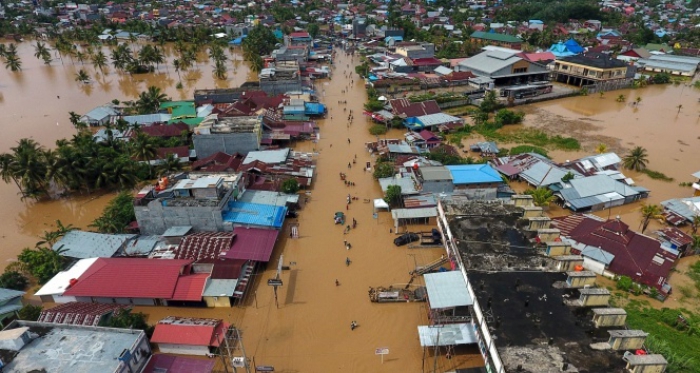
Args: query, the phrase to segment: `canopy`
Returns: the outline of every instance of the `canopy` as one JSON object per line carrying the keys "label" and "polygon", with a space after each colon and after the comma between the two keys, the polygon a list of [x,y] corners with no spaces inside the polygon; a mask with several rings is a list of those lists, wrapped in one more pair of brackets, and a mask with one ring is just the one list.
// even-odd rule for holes
{"label": "canopy", "polygon": [[374,204],[374,208],[375,210],[380,209],[389,209],[389,205],[382,199],[381,198],[377,199],[374,199],[373,204]]}

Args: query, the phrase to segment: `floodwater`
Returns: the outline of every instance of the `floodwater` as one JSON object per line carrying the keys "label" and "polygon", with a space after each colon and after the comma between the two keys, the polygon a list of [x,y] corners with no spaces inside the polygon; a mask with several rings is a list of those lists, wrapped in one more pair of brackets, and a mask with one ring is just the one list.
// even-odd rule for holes
{"label": "floodwater", "polygon": [[[70,110],[82,115],[97,106],[114,100],[133,100],[150,85],[157,86],[174,99],[192,99],[195,88],[222,88],[235,87],[253,78],[247,65],[238,54],[229,51],[227,65],[231,69],[227,80],[216,80],[212,74],[212,63],[206,60],[207,50],[202,50],[198,57],[197,65],[180,73],[183,89],[175,89],[179,78],[172,64],[174,57],[172,49],[166,45],[167,64],[160,65],[154,73],[135,75],[117,72],[112,66],[104,67],[104,73],[95,70],[90,62],[81,63],[64,56],[63,63],[57,58],[48,66],[34,56],[34,43],[25,42],[18,44],[18,53],[22,62],[22,72],[12,72],[0,66],[0,121],[4,133],[0,140],[0,152],[7,152],[22,138],[31,138],[47,147],[53,147],[56,140],[71,137],[75,131],[68,119]],[[84,228],[100,214],[113,195],[109,194],[85,196],[38,203],[33,201],[21,201],[14,184],[0,183],[0,220],[5,222],[0,228],[1,249],[0,254],[0,269],[16,258],[22,248],[35,245],[43,231],[52,229],[58,218],[64,223]],[[87,84],[76,82],[74,77],[81,68],[91,76],[91,83]],[[103,52],[110,58],[110,48],[104,47]],[[132,50],[137,50],[138,46],[132,46]]]}

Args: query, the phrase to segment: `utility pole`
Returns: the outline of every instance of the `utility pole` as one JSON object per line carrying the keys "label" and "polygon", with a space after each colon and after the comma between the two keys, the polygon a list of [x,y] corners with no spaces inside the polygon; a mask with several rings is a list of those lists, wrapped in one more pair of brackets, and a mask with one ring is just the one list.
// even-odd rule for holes
{"label": "utility pole", "polygon": [[245,350],[243,342],[239,332],[238,328],[234,327],[234,330],[237,342],[240,343],[240,344],[244,359],[244,366],[246,370],[247,373],[251,373],[250,366]]}
{"label": "utility pole", "polygon": [[[220,353],[219,356],[220,356],[226,373],[229,373],[228,366],[228,362],[227,364],[226,358],[223,353]],[[231,352],[228,349],[228,343],[227,345],[227,354]],[[226,334],[224,334],[224,340],[227,341],[226,336]],[[235,372],[235,367],[234,370]]]}
{"label": "utility pole", "polygon": [[439,329],[437,332],[437,338],[436,342],[435,351],[434,362],[433,373],[436,373],[437,371],[437,361],[439,349],[440,331]]}
{"label": "utility pole", "polygon": [[[232,360],[230,345],[229,346],[229,341],[230,327],[229,329],[225,331],[224,338],[224,342],[225,344],[228,361],[230,361],[231,362],[234,373],[237,373],[237,370]],[[222,360],[224,360],[224,367],[226,372],[228,373],[228,362],[224,358],[222,353]]]}

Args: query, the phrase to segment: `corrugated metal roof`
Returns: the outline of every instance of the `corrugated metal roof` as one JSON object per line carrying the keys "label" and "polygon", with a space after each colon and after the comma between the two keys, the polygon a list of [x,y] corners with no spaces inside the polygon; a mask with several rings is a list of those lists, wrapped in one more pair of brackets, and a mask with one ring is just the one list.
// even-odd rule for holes
{"label": "corrugated metal roof", "polygon": [[210,373],[214,370],[215,360],[211,359],[205,360],[170,355],[158,354],[154,354],[151,358],[142,373],[160,373],[164,372],[171,373]]}
{"label": "corrugated metal roof", "polygon": [[172,226],[167,229],[161,236],[164,237],[177,237],[184,236],[191,231],[193,227],[191,226]]}
{"label": "corrugated metal roof", "polygon": [[199,273],[180,277],[179,277],[171,299],[177,301],[192,301],[196,302],[201,301],[204,288],[210,275],[209,273]]}
{"label": "corrugated metal roof", "polygon": [[0,288],[0,302],[5,302],[14,298],[23,296],[26,293],[22,291],[12,290],[13,289]]}
{"label": "corrugated metal roof", "polygon": [[461,323],[459,324],[450,324],[440,325],[439,327],[427,326],[418,326],[418,331],[421,347],[448,346],[471,344],[474,344],[478,342],[474,328],[471,324],[465,323]]}
{"label": "corrugated metal roof", "polygon": [[[131,298],[170,299],[173,294],[183,267],[192,263],[192,260],[128,258],[98,258],[79,278],[77,282],[63,293],[68,296],[100,297],[113,298]],[[66,282],[67,285],[70,278]]]}
{"label": "corrugated metal roof", "polygon": [[660,203],[667,209],[681,216],[690,221],[694,220],[694,217],[698,215],[698,212],[694,205],[700,203],[700,197],[694,197],[690,198],[681,198],[665,200]]}
{"label": "corrugated metal roof", "polygon": [[564,170],[543,161],[538,160],[525,170],[518,174],[530,184],[536,187],[543,186],[548,186],[548,185],[561,182],[561,180],[569,171]]}
{"label": "corrugated metal roof", "polygon": [[417,122],[418,121],[425,127],[435,126],[455,122],[463,122],[463,119],[458,117],[443,113],[438,113],[434,114],[430,114],[416,117]]}
{"label": "corrugated metal roof", "polygon": [[98,106],[82,116],[93,120],[100,121],[110,116],[114,116],[118,114],[114,108],[107,106]]}
{"label": "corrugated metal roof", "polygon": [[397,185],[401,187],[401,191],[402,195],[413,194],[417,194],[418,192],[415,188],[415,184],[413,179],[409,177],[407,178],[399,178],[392,177],[379,179],[378,180],[383,191],[385,194],[389,186],[393,185]]}
{"label": "corrugated metal roof", "polygon": [[425,218],[433,217],[437,216],[437,209],[434,207],[428,207],[426,208],[398,209],[394,209],[391,211],[393,219],[402,219]]}
{"label": "corrugated metal roof", "polygon": [[460,71],[471,70],[469,71],[474,71],[474,70],[488,74],[492,74],[508,66],[510,66],[523,59],[513,54],[508,55],[508,54],[497,51],[486,51],[461,61],[458,65]]}
{"label": "corrugated metal roof", "polygon": [[468,306],[473,304],[473,300],[469,294],[465,280],[461,271],[449,271],[427,274],[423,275],[426,285],[429,304],[431,309],[437,309],[450,308],[462,306]]}
{"label": "corrugated metal roof", "polygon": [[263,162],[267,164],[273,164],[282,163],[286,161],[288,157],[290,150],[288,147],[283,149],[273,150],[253,151],[249,152],[241,164],[246,164],[251,163],[257,160]]}
{"label": "corrugated metal roof", "polygon": [[124,249],[124,253],[127,255],[146,255],[150,253],[160,241],[160,236],[140,236],[127,243]]}
{"label": "corrugated metal roof", "polygon": [[488,164],[479,164],[475,165],[457,165],[445,166],[451,172],[453,179],[453,183],[456,185],[485,183],[503,183],[503,180],[499,174]]}
{"label": "corrugated metal roof", "polygon": [[442,166],[438,166],[434,167],[420,167],[419,169],[421,173],[423,180],[429,181],[438,180],[452,180],[452,175],[450,171],[446,167]]}
{"label": "corrugated metal roof", "polygon": [[694,73],[697,69],[697,63],[689,63],[668,61],[664,61],[648,59],[640,59],[636,62],[641,66],[657,69],[667,70],[688,73]]}
{"label": "corrugated metal roof", "polygon": [[147,114],[141,115],[125,116],[121,118],[132,125],[136,124],[144,126],[150,125],[154,123],[161,123],[168,122],[172,118],[172,114],[165,114],[160,113],[156,114]]}
{"label": "corrugated metal roof", "polygon": [[276,206],[241,202],[237,201],[233,202],[229,202],[229,210],[223,214],[223,220],[235,224],[247,226],[253,226],[272,227],[277,229],[281,228],[286,214],[287,208],[283,206]]}
{"label": "corrugated metal roof", "polygon": [[225,256],[226,258],[252,260],[262,262],[269,262],[273,250],[279,233],[279,230],[241,227],[236,227],[234,230],[235,238],[232,246]]}
{"label": "corrugated metal roof", "polygon": [[437,206],[437,202],[435,196],[431,194],[427,195],[420,195],[408,196],[403,199],[405,209],[406,208],[415,208],[432,207]]}
{"label": "corrugated metal roof", "polygon": [[601,263],[608,265],[614,260],[615,256],[597,247],[586,246],[581,252],[581,256],[588,257]]}
{"label": "corrugated metal roof", "polygon": [[631,187],[606,175],[600,174],[581,178],[576,178],[569,181],[570,185],[574,188],[581,197],[598,196],[613,192],[625,197],[639,194],[639,192]]}
{"label": "corrugated metal roof", "polygon": [[264,204],[278,206],[285,206],[289,203],[294,204],[298,202],[299,196],[298,194],[289,195],[278,192],[264,191],[252,190],[248,189],[237,200],[241,202]]}
{"label": "corrugated metal roof", "polygon": [[219,346],[223,339],[224,335],[223,331],[229,326],[221,320],[215,319],[179,318],[171,316],[160,321],[156,324],[151,341],[153,343],[162,343],[179,345],[200,346]]}

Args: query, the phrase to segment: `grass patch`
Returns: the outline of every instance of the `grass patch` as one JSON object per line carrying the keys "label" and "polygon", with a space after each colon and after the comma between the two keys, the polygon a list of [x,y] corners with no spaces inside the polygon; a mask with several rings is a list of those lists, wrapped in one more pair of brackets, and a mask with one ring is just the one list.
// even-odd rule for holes
{"label": "grass patch", "polygon": [[675,179],[660,172],[648,169],[646,169],[642,171],[642,172],[651,178],[656,180],[660,180],[664,181],[671,182]]}
{"label": "grass patch", "polygon": [[694,313],[684,309],[671,309],[667,308],[657,309],[652,308],[647,301],[629,300],[624,307],[627,313],[627,324],[632,329],[640,329],[650,334],[646,340],[646,345],[652,352],[662,354],[668,362],[668,373],[700,372],[700,328],[700,315]]}
{"label": "grass patch", "polygon": [[548,157],[548,152],[544,149],[536,146],[530,145],[521,145],[510,148],[509,155],[516,155],[524,153],[536,153],[541,155],[545,157]]}
{"label": "grass patch", "polygon": [[700,261],[697,261],[689,267],[689,271],[685,274],[694,281],[695,286],[696,290],[700,291]]}
{"label": "grass patch", "polygon": [[474,127],[477,132],[489,140],[507,143],[513,143],[528,144],[543,148],[552,148],[570,151],[580,150],[581,146],[577,139],[569,137],[563,137],[559,135],[550,136],[546,132],[535,129],[522,129],[505,133],[498,131],[499,127],[492,123],[488,123]]}

